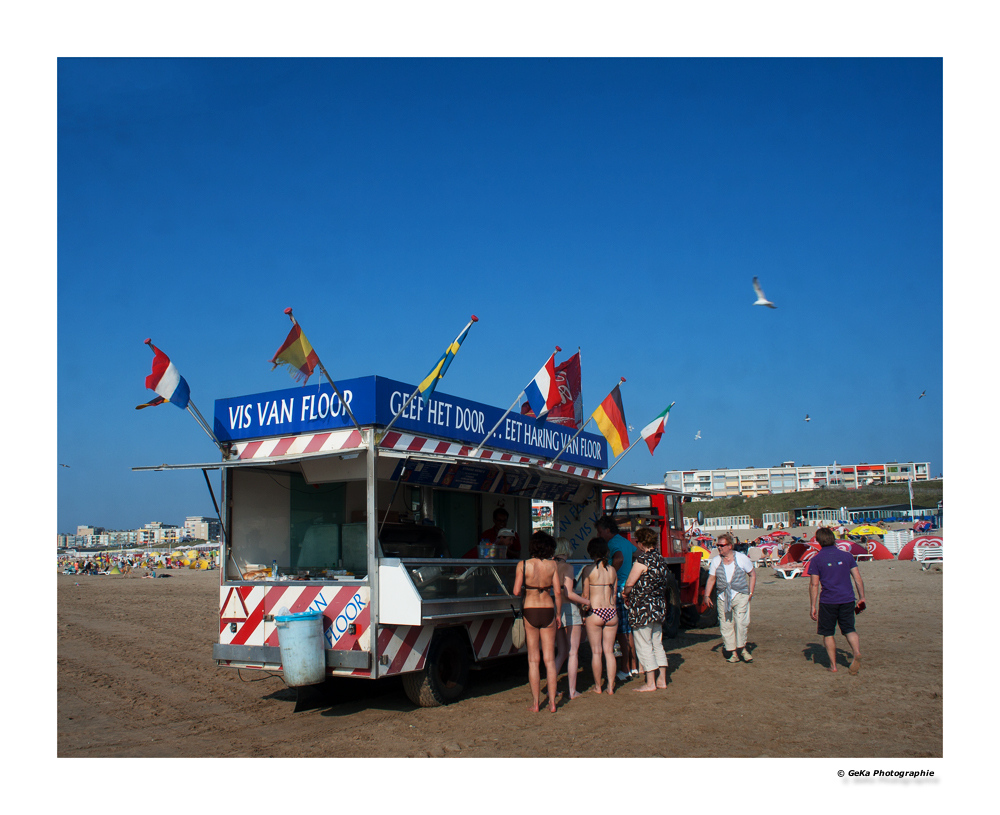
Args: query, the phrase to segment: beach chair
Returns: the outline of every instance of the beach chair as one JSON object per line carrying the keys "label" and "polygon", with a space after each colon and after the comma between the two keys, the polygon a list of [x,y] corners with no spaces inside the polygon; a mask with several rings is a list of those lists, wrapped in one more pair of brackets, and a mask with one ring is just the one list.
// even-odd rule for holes
{"label": "beach chair", "polygon": [[765,562],[765,553],[760,547],[750,547],[747,553],[747,555],[753,563],[755,568],[761,565]]}
{"label": "beach chair", "polygon": [[914,560],[920,563],[922,571],[926,571],[931,565],[938,564],[943,565],[943,547],[939,545],[918,546],[914,547]]}
{"label": "beach chair", "polygon": [[775,564],[773,567],[776,574],[784,579],[792,579],[802,574],[805,565],[801,563],[791,563],[789,564]]}

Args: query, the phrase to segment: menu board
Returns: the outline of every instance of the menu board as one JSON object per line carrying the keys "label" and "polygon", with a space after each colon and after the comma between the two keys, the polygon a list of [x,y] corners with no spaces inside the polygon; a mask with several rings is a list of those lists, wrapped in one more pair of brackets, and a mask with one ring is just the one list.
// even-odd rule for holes
{"label": "menu board", "polygon": [[541,481],[532,493],[532,497],[537,500],[556,501],[569,501],[578,489],[579,485],[571,483],[561,483],[546,481]]}
{"label": "menu board", "polygon": [[444,465],[442,463],[421,461],[399,461],[391,477],[391,480],[420,485],[432,485],[437,483]]}
{"label": "menu board", "polygon": [[489,465],[460,463],[453,463],[445,466],[438,483],[439,486],[457,489],[489,492],[498,479],[499,473],[497,468]]}
{"label": "menu board", "polygon": [[502,471],[503,475],[495,487],[494,492],[513,495],[528,495],[533,491],[540,479],[538,475],[528,471],[507,469]]}

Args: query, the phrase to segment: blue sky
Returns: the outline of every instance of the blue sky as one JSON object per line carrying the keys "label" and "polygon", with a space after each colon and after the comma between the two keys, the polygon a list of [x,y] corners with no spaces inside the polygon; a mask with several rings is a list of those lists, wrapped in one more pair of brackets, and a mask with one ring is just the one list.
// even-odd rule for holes
{"label": "blue sky", "polygon": [[[132,466],[216,460],[217,450],[190,417],[172,406],[136,411],[148,399],[149,337],[178,365],[202,414],[211,415],[214,399],[290,387],[290,378],[267,363],[289,329],[283,309],[290,305],[335,379],[376,374],[416,383],[474,312],[480,318],[440,386],[444,392],[506,408],[556,345],[582,352],[584,407],[590,413],[622,375],[625,415],[636,431],[671,402],[677,402],[655,457],[638,445],[612,474],[617,481],[659,481],[669,469],[898,460],[930,461],[933,475],[943,472],[942,63],[936,59],[481,59],[175,60],[63,59],[58,62],[58,463],[58,531],[74,531],[78,523],[122,529],[214,512],[200,472],[132,473]],[[778,309],[752,307],[755,274]]]}

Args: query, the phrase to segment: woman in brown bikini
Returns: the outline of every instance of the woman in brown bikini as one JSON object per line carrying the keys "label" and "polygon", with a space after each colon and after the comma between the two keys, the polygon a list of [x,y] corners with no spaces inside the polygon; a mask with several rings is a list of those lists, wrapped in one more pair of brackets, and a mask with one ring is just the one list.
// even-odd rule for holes
{"label": "woman in brown bikini", "polygon": [[547,676],[547,690],[550,712],[555,712],[557,675],[555,660],[555,640],[561,612],[561,587],[557,563],[552,559],[556,546],[554,537],[538,530],[532,535],[529,548],[530,558],[517,564],[514,588],[514,594],[520,596],[524,590],[523,613],[528,653],[529,679],[533,701],[532,711],[538,712],[540,704],[540,662],[544,659]]}
{"label": "woman in brown bikini", "polygon": [[594,692],[600,694],[602,690],[601,659],[603,652],[608,674],[608,694],[614,694],[616,663],[614,652],[614,644],[618,626],[616,603],[617,573],[608,563],[608,545],[600,538],[594,538],[588,543],[587,552],[594,562],[583,570],[583,596],[587,601],[591,613],[587,616],[585,625],[592,655],[592,669],[594,677]]}

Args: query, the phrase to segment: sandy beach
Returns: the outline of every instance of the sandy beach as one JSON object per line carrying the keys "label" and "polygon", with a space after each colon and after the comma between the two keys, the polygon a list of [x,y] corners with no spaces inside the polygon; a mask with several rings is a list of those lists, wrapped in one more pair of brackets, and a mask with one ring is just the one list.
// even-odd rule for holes
{"label": "sandy beach", "polygon": [[[530,714],[525,658],[514,658],[475,670],[467,697],[448,707],[415,708],[406,697],[398,680],[334,680],[320,693],[301,699],[276,676],[216,667],[211,655],[217,632],[218,572],[178,570],[168,579],[143,579],[138,576],[57,576],[58,611],[57,750],[58,757],[203,757],[262,756],[391,757],[422,756],[507,757],[523,756],[838,757],[914,758],[942,756],[942,567],[924,570],[915,562],[878,561],[861,564],[869,608],[858,620],[865,665],[858,676],[849,676],[847,642],[838,637],[840,672],[828,673],[825,652],[808,613],[808,579],[783,580],[770,569],[760,568],[749,637],[754,663],[731,665],[724,660],[717,622],[704,614],[701,626],[664,643],[670,660],[667,690],[635,694],[636,681],[623,683],[614,696],[593,694],[588,662],[580,676],[581,699],[560,701],[557,713]],[[593,727],[604,719],[614,727]]]}

